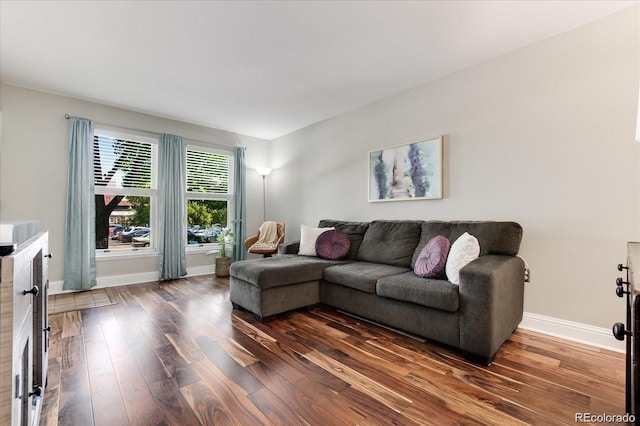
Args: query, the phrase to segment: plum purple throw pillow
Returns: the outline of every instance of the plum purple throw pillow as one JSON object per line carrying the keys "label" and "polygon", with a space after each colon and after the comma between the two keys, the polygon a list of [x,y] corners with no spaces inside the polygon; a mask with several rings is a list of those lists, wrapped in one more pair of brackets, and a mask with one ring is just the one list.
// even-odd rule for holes
{"label": "plum purple throw pillow", "polygon": [[429,240],[425,246],[421,251],[414,265],[414,271],[416,275],[426,278],[436,278],[442,276],[445,270],[447,259],[451,245],[448,239],[443,236],[436,236]]}
{"label": "plum purple throw pillow", "polygon": [[316,241],[316,253],[322,258],[332,260],[337,260],[345,258],[349,252],[351,244],[349,237],[344,233],[338,230],[329,230],[331,231],[326,231],[319,235]]}

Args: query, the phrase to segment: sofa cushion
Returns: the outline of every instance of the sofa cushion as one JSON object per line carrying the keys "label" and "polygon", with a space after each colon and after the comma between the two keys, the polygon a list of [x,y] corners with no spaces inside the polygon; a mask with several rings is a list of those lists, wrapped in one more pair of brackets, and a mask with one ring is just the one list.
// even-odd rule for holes
{"label": "sofa cushion", "polygon": [[456,312],[459,308],[459,286],[453,284],[446,280],[427,279],[416,276],[413,272],[408,272],[403,274],[386,277],[379,280],[376,286],[376,292],[379,296],[406,302],[413,303],[450,312]]}
{"label": "sofa cushion", "polygon": [[438,278],[444,275],[447,259],[451,244],[446,237],[439,235],[430,240],[421,252],[416,261],[414,267],[415,274],[424,278]]}
{"label": "sofa cushion", "polygon": [[318,258],[292,255],[284,255],[274,257],[259,259],[255,259],[233,262],[230,267],[230,275],[263,289],[318,280],[322,278],[324,269],[329,266],[336,265],[340,261],[331,261]]}
{"label": "sofa cushion", "polygon": [[319,227],[332,227],[343,232],[349,237],[351,244],[349,252],[345,259],[352,260],[356,260],[359,249],[366,231],[369,225],[369,222],[355,222],[341,221],[328,219],[324,219],[319,222]]}
{"label": "sofa cushion", "polygon": [[494,254],[503,255],[515,255],[518,253],[520,244],[522,237],[522,228],[518,223],[512,222],[478,221],[427,221],[422,224],[421,237],[419,242],[413,255],[412,266],[413,268],[421,251],[432,238],[438,235],[444,235],[452,243],[466,231],[478,239],[480,246],[480,255]]}
{"label": "sofa cushion", "polygon": [[422,223],[421,221],[373,221],[370,224],[364,236],[362,244],[358,253],[358,260],[375,263],[381,263],[401,267],[410,267],[413,254],[420,239]]}
{"label": "sofa cushion", "polygon": [[404,268],[376,263],[362,262],[354,262],[328,267],[324,272],[324,280],[333,283],[370,293],[375,293],[376,283],[379,279],[389,276],[403,273],[408,271],[408,268]]}
{"label": "sofa cushion", "polygon": [[459,274],[461,269],[471,262],[479,257],[480,247],[477,239],[473,236],[465,232],[451,246],[446,266],[446,274],[449,281],[454,284],[459,284],[460,282]]}
{"label": "sofa cushion", "polygon": [[301,234],[299,250],[298,254],[306,256],[317,256],[316,247],[316,241],[319,235],[327,231],[334,229],[330,227],[324,228],[316,228],[304,225],[301,225]]}
{"label": "sofa cushion", "polygon": [[494,255],[507,255],[514,256],[518,254],[519,248],[523,233],[522,227],[517,223],[513,222],[501,222],[486,221],[482,222],[451,222],[451,232],[448,239],[452,242],[466,232],[476,237],[480,245],[480,256],[489,254]]}
{"label": "sofa cushion", "polygon": [[332,260],[339,260],[344,258],[348,255],[350,247],[350,241],[348,236],[343,232],[333,229],[335,230],[326,231],[319,235],[316,241],[316,251],[319,257]]}

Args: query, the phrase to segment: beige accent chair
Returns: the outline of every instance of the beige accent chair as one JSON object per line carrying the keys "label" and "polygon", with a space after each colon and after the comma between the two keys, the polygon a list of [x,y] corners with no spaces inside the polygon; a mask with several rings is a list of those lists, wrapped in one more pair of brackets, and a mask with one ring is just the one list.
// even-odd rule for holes
{"label": "beige accent chair", "polygon": [[245,247],[247,252],[255,254],[261,254],[265,257],[270,257],[274,254],[278,252],[278,248],[280,244],[284,241],[285,231],[285,224],[281,222],[277,222],[277,239],[276,243],[274,247],[255,247],[256,243],[260,240],[260,233],[259,229],[256,234],[249,237],[245,240]]}

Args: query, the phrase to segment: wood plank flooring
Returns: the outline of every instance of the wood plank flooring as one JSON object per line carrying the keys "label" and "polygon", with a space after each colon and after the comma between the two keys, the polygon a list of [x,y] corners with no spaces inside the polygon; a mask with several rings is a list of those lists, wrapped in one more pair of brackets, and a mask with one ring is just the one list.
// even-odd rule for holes
{"label": "wood plank flooring", "polygon": [[624,411],[624,355],[519,329],[500,350],[492,367],[481,367],[467,362],[453,349],[431,342],[424,343],[325,308],[290,313],[266,324],[257,323],[249,313],[231,309],[227,279],[204,276],[172,281],[108,288],[107,293],[118,304],[50,315],[51,335],[49,374],[41,425],[368,425],[527,424],[550,425],[575,424],[575,413],[622,415]]}

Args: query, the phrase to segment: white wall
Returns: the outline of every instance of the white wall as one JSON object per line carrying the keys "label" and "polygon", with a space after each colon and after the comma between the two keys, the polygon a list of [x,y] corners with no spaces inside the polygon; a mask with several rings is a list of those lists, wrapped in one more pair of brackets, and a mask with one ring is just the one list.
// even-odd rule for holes
{"label": "white wall", "polygon": [[[526,285],[525,310],[530,313],[606,328],[625,318],[624,302],[615,296],[616,265],[626,259],[626,241],[640,239],[639,178],[639,145],[634,139],[639,69],[639,37],[638,8],[632,8],[618,14],[435,81],[303,129],[272,141],[269,210],[288,224],[288,241],[299,237],[299,224],[315,224],[322,218],[352,220],[395,219],[422,219],[517,220],[525,230],[520,252],[532,268],[532,282]],[[367,203],[368,151],[383,147],[444,135],[444,200]]]}
{"label": "white wall", "polygon": [[[65,113],[91,119],[96,122],[159,133],[168,133],[180,135],[187,139],[193,139],[230,147],[245,145],[247,166],[247,232],[251,234],[262,222],[262,179],[251,169],[266,163],[268,158],[268,142],[264,140],[161,118],[107,106],[0,84],[0,109],[3,113],[0,160],[0,220],[13,220],[36,219],[40,221],[40,229],[50,231],[49,244],[54,257],[49,270],[51,282],[61,282],[63,278],[66,192],[68,157],[68,122],[64,117]],[[97,260],[98,285],[110,285],[157,279],[157,257],[138,257],[133,260]],[[189,273],[212,271],[213,257],[202,254],[188,255],[187,264]]]}

